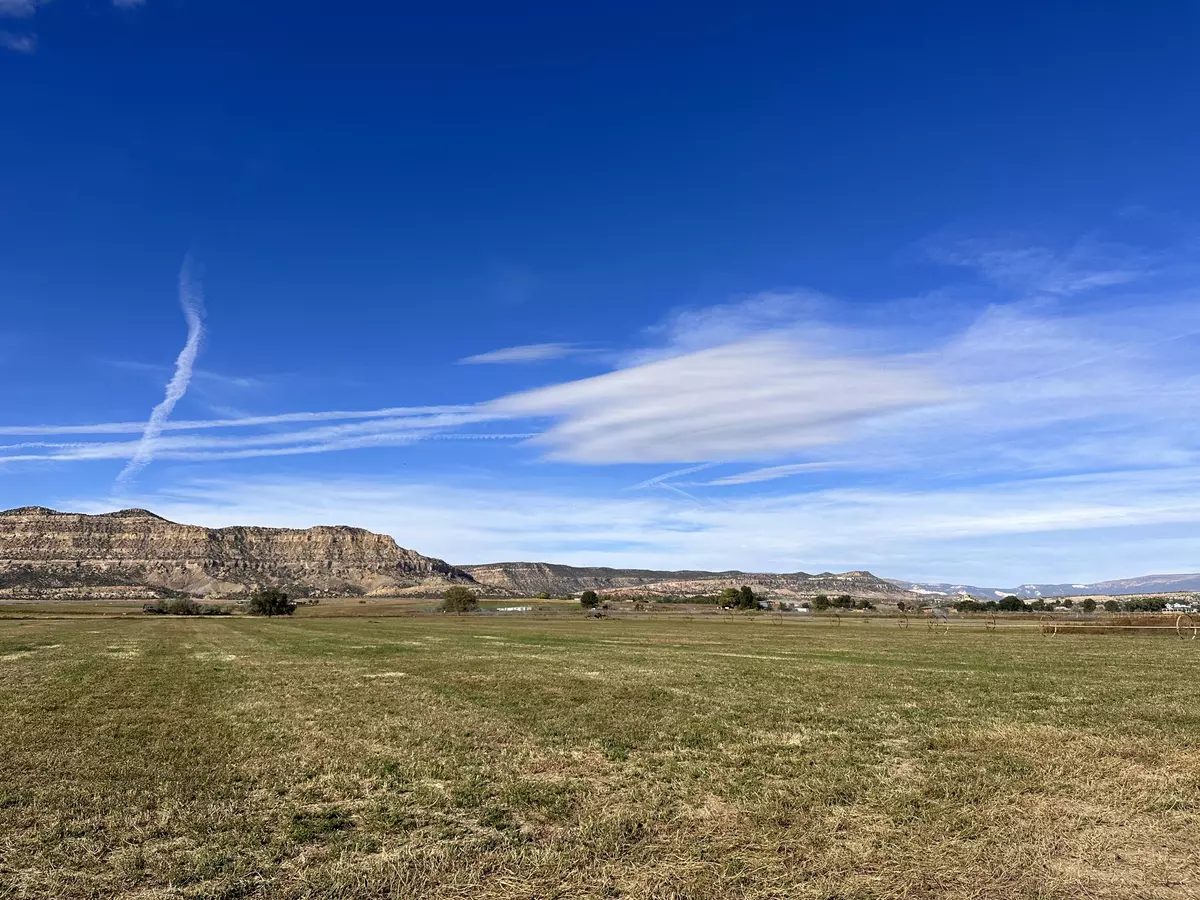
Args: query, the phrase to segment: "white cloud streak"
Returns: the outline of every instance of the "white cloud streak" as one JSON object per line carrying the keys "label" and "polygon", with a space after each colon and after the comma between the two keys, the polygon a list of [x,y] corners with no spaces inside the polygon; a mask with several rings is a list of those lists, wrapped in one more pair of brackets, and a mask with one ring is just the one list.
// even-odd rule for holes
{"label": "white cloud streak", "polygon": [[583,352],[576,344],[566,343],[539,343],[499,349],[463,358],[458,363],[471,365],[486,364],[520,364],[564,358]]}
{"label": "white cloud streak", "polygon": [[720,478],[704,483],[705,486],[726,486],[765,482],[812,472],[827,471],[835,466],[831,463],[799,463],[760,468]]}
{"label": "white cloud streak", "polygon": [[164,399],[153,409],[137,447],[117,479],[118,484],[126,484],[153,460],[155,446],[171,413],[180,399],[185,395],[200,348],[203,336],[204,301],[201,287],[193,272],[192,262],[189,257],[184,263],[179,278],[179,301],[188,327],[187,340],[176,361],[174,374],[167,386]]}
{"label": "white cloud streak", "polygon": [[[383,418],[418,417],[443,413],[468,412],[477,408],[471,404],[419,407],[393,407],[371,410],[339,410],[289,413],[204,420],[174,420],[163,423],[163,431],[241,428],[296,423]],[[28,425],[0,426],[0,435],[11,435],[127,434],[144,432],[146,422],[115,422],[72,425]]]}

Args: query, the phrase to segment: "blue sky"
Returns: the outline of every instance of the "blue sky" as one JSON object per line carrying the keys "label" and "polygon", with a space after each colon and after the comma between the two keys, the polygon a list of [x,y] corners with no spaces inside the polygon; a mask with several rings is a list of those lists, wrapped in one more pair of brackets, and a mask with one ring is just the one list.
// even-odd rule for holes
{"label": "blue sky", "polygon": [[859,3],[683,5],[283,3],[212,0],[0,0],[0,507],[37,504],[95,512],[133,504],[201,525],[356,523],[457,563],[529,558],[583,564],[819,571],[867,568],[889,576],[1005,585],[1200,570],[1200,218],[1199,13],[1195,4]]}

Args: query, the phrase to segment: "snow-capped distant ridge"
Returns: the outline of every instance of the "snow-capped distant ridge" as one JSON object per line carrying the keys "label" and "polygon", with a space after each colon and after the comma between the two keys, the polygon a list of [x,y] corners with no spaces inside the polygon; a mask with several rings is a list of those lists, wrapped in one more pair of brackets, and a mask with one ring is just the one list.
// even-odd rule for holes
{"label": "snow-capped distant ridge", "polygon": [[946,583],[913,582],[896,579],[884,579],[898,586],[918,594],[951,597],[974,597],[988,599],[1013,595],[1025,599],[1032,599],[1092,595],[1112,596],[1200,591],[1200,573],[1162,574],[1084,584],[1073,583],[1055,584],[1023,584],[1015,588],[998,588]]}

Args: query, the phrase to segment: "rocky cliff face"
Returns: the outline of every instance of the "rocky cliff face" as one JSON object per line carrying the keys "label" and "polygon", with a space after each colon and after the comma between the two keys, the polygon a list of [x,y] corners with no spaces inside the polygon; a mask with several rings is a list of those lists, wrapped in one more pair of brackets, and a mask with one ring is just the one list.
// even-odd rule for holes
{"label": "rocky cliff face", "polygon": [[849,594],[856,598],[893,602],[897,600],[915,601],[918,596],[869,572],[827,573],[812,575],[805,573],[780,574],[766,573],[683,571],[667,571],[581,567],[542,563],[517,562],[464,566],[460,567],[482,585],[512,594],[531,596],[543,591],[552,595],[572,593],[588,589],[615,594],[643,594],[663,596],[690,596],[717,593],[725,588],[747,585],[766,595],[783,599],[809,599],[818,594],[833,596]]}
{"label": "rocky cliff face", "polygon": [[303,530],[251,527],[212,529],[174,523],[145,510],[133,509],[100,515],[62,513],[40,507],[28,507],[0,512],[0,596],[113,595],[143,596],[156,592],[179,592],[196,595],[232,595],[260,586],[278,586],[297,596],[376,595],[438,591],[450,582],[472,583],[471,577],[444,562],[397,546],[392,538],[349,526],[320,526]]}

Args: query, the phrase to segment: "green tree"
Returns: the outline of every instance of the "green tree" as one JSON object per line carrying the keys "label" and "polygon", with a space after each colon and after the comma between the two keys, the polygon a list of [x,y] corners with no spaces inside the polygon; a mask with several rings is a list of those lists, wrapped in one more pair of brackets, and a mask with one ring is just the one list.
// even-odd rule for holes
{"label": "green tree", "polygon": [[595,591],[591,590],[585,590],[580,597],[580,603],[583,608],[588,609],[593,609],[597,607],[599,603],[599,598]]}
{"label": "green tree", "polygon": [[1063,601],[1063,606],[1068,609],[1074,608],[1074,601],[1070,598],[1068,598]]}
{"label": "green tree", "polygon": [[1087,597],[1082,602],[1082,609],[1084,612],[1089,614],[1094,612],[1097,606],[1096,602],[1093,598]]}
{"label": "green tree", "polygon": [[736,588],[730,587],[724,589],[719,596],[718,605],[722,608],[740,608],[742,593]]}
{"label": "green tree", "polygon": [[830,606],[830,601],[827,595],[819,594],[813,598],[812,604],[814,609],[818,611],[822,611],[827,610]]}
{"label": "green tree", "polygon": [[1121,610],[1120,604],[1117,600],[1109,599],[1104,601],[1103,605],[1105,610],[1110,613],[1115,613]]}
{"label": "green tree", "polygon": [[460,613],[473,611],[478,608],[478,600],[475,594],[467,588],[459,585],[448,587],[443,594],[442,611]]}
{"label": "green tree", "polygon": [[296,604],[290,601],[286,594],[274,588],[266,588],[254,591],[248,599],[247,612],[251,615],[265,616],[270,617],[284,615],[292,615],[296,608]]}
{"label": "green tree", "polygon": [[1131,612],[1160,612],[1166,607],[1167,603],[1166,599],[1162,597],[1139,597],[1128,600],[1125,605],[1127,610]]}
{"label": "green tree", "polygon": [[1019,598],[1014,595],[1008,595],[997,602],[996,607],[998,611],[1024,611],[1026,607],[1025,603]]}
{"label": "green tree", "polygon": [[902,600],[897,601],[897,608],[899,612],[903,613],[907,608],[907,604]]}
{"label": "green tree", "polygon": [[739,591],[739,608],[746,609],[758,609],[757,599],[751,587],[744,584]]}

